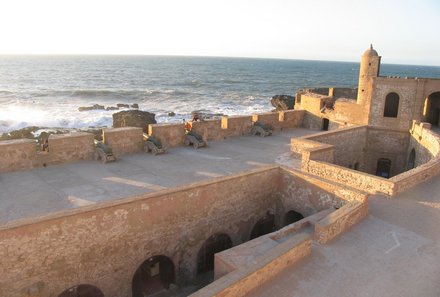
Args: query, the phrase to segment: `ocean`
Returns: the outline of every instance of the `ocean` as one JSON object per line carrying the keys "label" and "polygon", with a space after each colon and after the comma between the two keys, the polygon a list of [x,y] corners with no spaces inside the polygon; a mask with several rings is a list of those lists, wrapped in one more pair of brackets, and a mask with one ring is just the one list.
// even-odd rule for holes
{"label": "ocean", "polygon": [[[95,110],[79,112],[78,107],[95,105],[114,106],[118,103],[139,104],[140,110],[156,113],[157,122],[178,122],[185,118],[189,119],[193,110],[229,115],[248,114],[273,110],[270,101],[271,97],[278,94],[294,95],[296,90],[306,87],[357,87],[359,63],[270,59],[203,57],[147,56],[0,56],[0,134],[28,126],[71,128],[100,127],[112,125],[112,114],[118,111]],[[380,74],[386,76],[431,77],[440,78],[440,67],[400,65],[382,64]],[[168,112],[174,112],[176,116],[169,116]]]}

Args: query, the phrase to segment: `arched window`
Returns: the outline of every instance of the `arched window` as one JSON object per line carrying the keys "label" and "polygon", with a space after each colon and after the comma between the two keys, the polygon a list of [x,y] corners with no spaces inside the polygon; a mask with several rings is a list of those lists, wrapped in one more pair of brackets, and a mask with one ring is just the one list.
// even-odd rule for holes
{"label": "arched window", "polygon": [[138,268],[135,273],[133,277],[132,284],[132,296],[135,297],[145,297],[143,296],[154,294],[166,289],[169,289],[170,284],[174,283],[175,277],[175,270],[174,265],[171,259],[165,256],[161,255],[157,255],[150,258],[144,261]]}
{"label": "arched window", "polygon": [[397,117],[398,113],[399,101],[399,96],[397,93],[391,92],[386,96],[385,100],[384,117]]}
{"label": "arched window", "polygon": [[101,291],[101,290],[94,286],[86,284],[81,284],[68,289],[61,293],[58,297],[104,297],[104,295]]}
{"label": "arched window", "polygon": [[204,243],[200,249],[198,253],[197,273],[200,274],[214,270],[214,256],[215,254],[230,248],[232,247],[232,241],[230,237],[226,234],[218,233],[220,234],[215,234],[209,237]]}
{"label": "arched window", "polygon": [[252,230],[250,237],[250,239],[253,239],[272,232],[275,230],[275,217],[273,214],[268,213],[266,216],[257,221]]}

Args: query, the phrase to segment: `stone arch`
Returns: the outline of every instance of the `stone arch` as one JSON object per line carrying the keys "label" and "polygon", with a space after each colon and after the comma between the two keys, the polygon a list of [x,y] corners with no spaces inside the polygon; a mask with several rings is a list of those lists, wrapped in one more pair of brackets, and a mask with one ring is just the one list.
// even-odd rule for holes
{"label": "stone arch", "polygon": [[397,117],[398,115],[398,111],[400,98],[398,94],[394,92],[391,92],[386,95],[385,99],[384,112],[383,116],[386,117]]}
{"label": "stone arch", "polygon": [[289,210],[284,216],[283,226],[286,226],[298,221],[304,218],[304,216],[300,213],[293,210]]}
{"label": "stone arch", "polygon": [[272,232],[275,230],[275,215],[268,212],[265,216],[256,222],[252,230],[250,235],[250,239],[253,239]]}
{"label": "stone arch", "polygon": [[95,286],[87,284],[82,284],[75,286],[68,289],[59,294],[58,297],[104,297],[104,295],[100,289]]}
{"label": "stone arch", "polygon": [[132,297],[142,297],[157,293],[165,289],[169,289],[170,285],[175,282],[175,267],[173,261],[165,255],[157,255],[147,259],[139,266],[134,274],[132,282]]}
{"label": "stone arch", "polygon": [[411,169],[415,168],[415,163],[416,153],[414,148],[413,148],[410,153],[409,155],[407,167],[407,170],[411,170]]}
{"label": "stone arch", "polygon": [[440,91],[433,93],[429,95],[425,101],[424,113],[423,115],[425,116],[425,120],[435,126],[440,126]]}
{"label": "stone arch", "polygon": [[207,239],[205,241],[199,250],[197,258],[197,274],[202,274],[214,270],[214,254],[230,248],[234,245],[233,244],[231,238],[227,235],[223,233],[217,233],[212,235]]}
{"label": "stone arch", "polygon": [[377,162],[376,175],[381,177],[388,178],[390,177],[391,167],[391,160],[386,158],[379,158]]}

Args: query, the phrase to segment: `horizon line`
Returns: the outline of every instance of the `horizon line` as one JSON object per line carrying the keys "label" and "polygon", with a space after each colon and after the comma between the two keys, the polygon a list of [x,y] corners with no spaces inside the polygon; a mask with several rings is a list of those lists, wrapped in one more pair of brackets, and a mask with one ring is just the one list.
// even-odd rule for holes
{"label": "horizon line", "polygon": [[[232,56],[210,55],[201,55],[179,54],[135,54],[103,53],[0,53],[0,57],[3,56],[117,56],[150,57],[186,57],[209,58],[221,58],[242,59],[281,60],[304,61],[329,62],[352,63],[360,63],[361,56],[359,57],[359,61],[349,60],[328,60],[324,59],[296,58],[269,57],[240,56]],[[431,65],[423,64],[405,63],[407,64],[399,63],[380,63],[386,65],[405,65],[412,66],[435,67],[440,67],[440,65],[432,64]]]}

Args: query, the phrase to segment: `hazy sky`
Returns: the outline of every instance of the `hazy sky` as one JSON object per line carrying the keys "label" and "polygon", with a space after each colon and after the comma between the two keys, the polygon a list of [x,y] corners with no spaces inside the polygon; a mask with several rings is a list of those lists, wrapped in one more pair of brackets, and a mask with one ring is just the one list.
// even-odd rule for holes
{"label": "hazy sky", "polygon": [[47,0],[0,0],[0,54],[146,54],[256,57],[356,61],[371,42],[383,57],[383,63],[394,63],[440,65],[440,0],[225,0]]}

